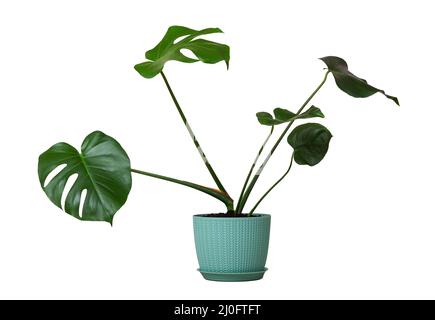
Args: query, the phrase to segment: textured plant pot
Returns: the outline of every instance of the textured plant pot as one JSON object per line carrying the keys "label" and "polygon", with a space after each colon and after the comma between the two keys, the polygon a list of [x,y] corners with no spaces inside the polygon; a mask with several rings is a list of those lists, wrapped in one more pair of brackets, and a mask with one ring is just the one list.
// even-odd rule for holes
{"label": "textured plant pot", "polygon": [[251,217],[235,218],[209,217],[202,215],[193,215],[194,234],[197,257],[200,266],[199,270],[205,279],[217,281],[249,281],[261,279],[267,269],[265,267],[268,251],[271,216],[264,214],[259,214]]}

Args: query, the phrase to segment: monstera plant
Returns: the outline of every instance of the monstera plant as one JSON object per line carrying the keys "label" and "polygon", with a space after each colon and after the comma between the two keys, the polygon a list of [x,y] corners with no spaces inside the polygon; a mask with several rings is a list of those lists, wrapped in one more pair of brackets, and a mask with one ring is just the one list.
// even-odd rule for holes
{"label": "monstera plant", "polygon": [[[246,215],[251,216],[264,197],[288,174],[293,162],[302,165],[314,166],[322,160],[327,152],[332,135],[326,127],[317,123],[307,123],[299,125],[287,135],[295,121],[313,118],[324,118],[324,113],[314,105],[306,109],[312,99],[324,84],[331,73],[336,83],[341,90],[354,97],[364,98],[379,92],[399,105],[398,99],[369,84],[349,71],[347,64],[343,59],[333,56],[328,56],[320,59],[327,65],[327,70],[322,81],[296,112],[276,107],[272,113],[260,112],[256,114],[259,124],[270,127],[269,133],[250,168],[236,205],[211,165],[189,123],[163,71],[166,63],[171,60],[187,63],[203,62],[209,64],[213,64],[223,61],[229,68],[230,54],[230,46],[201,38],[203,36],[223,32],[218,28],[211,28],[196,30],[180,26],[170,26],[162,40],[155,47],[145,53],[146,61],[135,65],[135,70],[145,78],[150,79],[160,75],[190,136],[217,188],[204,186],[191,182],[141,170],[131,168],[129,157],[120,144],[113,138],[99,131],[92,132],[84,139],[80,151],[65,142],[57,143],[39,156],[38,171],[41,187],[52,202],[71,216],[81,220],[112,222],[115,214],[127,200],[132,184],[132,173],[143,175],[183,185],[202,192],[219,200],[226,206],[227,217],[243,215],[246,203],[263,170],[280,143],[285,137],[293,151],[290,157],[290,165],[281,178],[267,191]],[[261,155],[277,126],[284,125],[284,128],[262,163],[252,177],[253,172]],[[65,204],[61,203],[67,180],[76,175],[76,179],[65,198]],[[61,169],[49,182],[46,177],[61,165]],[[196,58],[186,56],[180,50],[189,50]]]}
{"label": "monstera plant", "polygon": [[[256,115],[259,124],[269,127],[267,136],[250,167],[236,203],[222,183],[205,154],[174,93],[164,72],[166,62],[173,61],[188,63],[203,62],[209,64],[215,64],[224,61],[228,70],[230,58],[230,50],[227,45],[202,38],[208,35],[223,32],[217,28],[211,28],[196,30],[180,26],[172,26],[167,31],[162,40],[153,48],[145,53],[146,61],[137,64],[134,68],[144,78],[150,79],[160,75],[172,99],[176,109],[216,187],[203,186],[192,182],[131,168],[129,156],[115,139],[99,131],[92,132],[84,139],[80,151],[65,142],[57,143],[40,155],[38,166],[39,181],[43,190],[53,203],[70,215],[80,220],[113,222],[113,217],[126,201],[132,185],[132,173],[138,174],[179,184],[197,190],[221,201],[226,206],[226,213],[199,214],[193,216],[196,249],[201,273],[207,280],[228,281],[241,281],[261,279],[266,270],[265,266],[268,250],[270,226],[270,215],[257,213],[257,208],[263,200],[288,174],[294,162],[300,165],[316,166],[326,156],[332,135],[328,129],[320,123],[310,122],[301,124],[292,129],[293,123],[309,119],[324,118],[323,112],[317,107],[310,105],[311,100],[326,82],[329,75],[332,75],[339,89],[356,98],[365,98],[379,92],[399,105],[398,99],[369,84],[349,71],[347,64],[342,58],[329,56],[320,59],[326,64],[326,71],[322,80],[297,111],[293,111],[282,108],[275,108],[272,113],[259,111]],[[282,176],[265,192],[250,210],[244,210],[252,191],[269,160],[283,140],[288,141],[289,154],[289,165]],[[281,132],[260,165],[256,165],[277,127],[282,128]],[[65,191],[67,183],[71,179],[75,179],[69,191]],[[186,56],[186,50],[191,52],[192,56]]]}

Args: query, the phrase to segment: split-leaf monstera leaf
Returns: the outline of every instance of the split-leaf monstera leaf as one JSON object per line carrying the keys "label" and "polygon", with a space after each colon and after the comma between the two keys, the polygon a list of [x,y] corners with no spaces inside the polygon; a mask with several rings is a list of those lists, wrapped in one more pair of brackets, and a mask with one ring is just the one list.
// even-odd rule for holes
{"label": "split-leaf monstera leaf", "polygon": [[[39,156],[38,173],[41,186],[48,197],[55,205],[62,209],[61,201],[67,181],[72,175],[77,174],[77,178],[66,197],[63,210],[77,219],[92,221],[106,221],[112,224],[114,214],[121,208],[126,201],[132,185],[130,161],[128,156],[119,143],[111,137],[99,131],[95,131],[87,136],[81,145],[81,153],[71,145],[63,142],[55,144]],[[52,180],[45,185],[48,175],[60,165],[66,165]],[[83,190],[87,190],[81,216],[79,210]]]}
{"label": "split-leaf monstera leaf", "polygon": [[293,121],[297,119],[304,119],[318,117],[324,118],[324,115],[320,109],[312,105],[308,110],[298,115],[286,109],[280,108],[275,108],[273,112],[275,117],[273,117],[270,113],[266,112],[258,112],[256,115],[258,120],[260,124],[268,126],[272,126]]}
{"label": "split-leaf monstera leaf", "polygon": [[306,123],[295,128],[289,135],[287,140],[294,150],[294,158],[295,162],[301,165],[306,165],[313,166],[319,163],[323,159],[327,152],[329,147],[329,143],[332,137],[332,135],[328,129],[321,124],[313,123]]}
{"label": "split-leaf monstera leaf", "polygon": [[368,97],[378,92],[382,93],[388,98],[394,101],[398,106],[399,104],[398,98],[387,94],[382,90],[372,86],[368,84],[366,80],[359,78],[349,71],[346,61],[341,58],[334,56],[329,56],[320,58],[327,66],[329,71],[333,74],[335,81],[337,85],[341,90],[354,97],[361,98]]}
{"label": "split-leaf monstera leaf", "polygon": [[[230,50],[229,46],[200,38],[196,39],[198,36],[216,33],[223,33],[219,28],[209,28],[197,31],[183,26],[170,26],[162,40],[152,49],[146,52],[145,56],[148,61],[135,65],[135,69],[145,78],[153,78],[162,71],[166,62],[173,60],[181,62],[190,63],[201,61],[205,63],[213,64],[224,60],[228,69],[230,57]],[[188,57],[181,52],[182,49],[190,50],[198,59]]]}

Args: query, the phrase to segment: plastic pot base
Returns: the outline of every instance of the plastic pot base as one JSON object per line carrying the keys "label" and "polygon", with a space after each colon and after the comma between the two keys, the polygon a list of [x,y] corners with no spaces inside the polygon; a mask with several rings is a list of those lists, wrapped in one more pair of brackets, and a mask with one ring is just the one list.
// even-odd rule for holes
{"label": "plastic pot base", "polygon": [[213,272],[201,271],[199,268],[198,270],[206,280],[214,281],[229,282],[233,282],[252,281],[259,280],[263,278],[264,274],[267,270],[267,268],[265,268],[265,269],[261,271],[251,272],[231,273]]}

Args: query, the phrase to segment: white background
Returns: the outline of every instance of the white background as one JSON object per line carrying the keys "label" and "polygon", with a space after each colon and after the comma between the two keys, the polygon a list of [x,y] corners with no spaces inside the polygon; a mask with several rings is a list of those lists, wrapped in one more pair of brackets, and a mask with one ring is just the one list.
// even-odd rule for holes
{"label": "white background", "polygon": [[[434,121],[433,85],[434,63],[433,31],[435,26],[431,1],[366,1],[362,3],[343,1],[148,1],[15,1],[0,3],[0,119],[1,141],[0,298],[201,298],[205,299],[290,298],[435,298]],[[354,99],[339,90],[331,77],[313,101],[327,116],[322,122],[334,135],[326,159],[314,168],[295,166],[288,178],[263,203],[258,211],[272,214],[272,229],[267,273],[262,281],[246,283],[219,283],[204,281],[198,272],[193,240],[192,214],[224,211],[222,204],[194,190],[136,175],[127,205],[115,215],[114,224],[81,222],[63,213],[49,202],[38,184],[37,156],[56,142],[65,141],[79,147],[83,138],[97,128],[116,138],[128,152],[134,167],[214,186],[179,118],[160,77],[149,80],[140,77],[133,68],[162,37],[168,26],[176,24],[194,28],[221,27],[226,33],[208,37],[231,45],[231,60],[229,72],[222,63],[216,65],[167,63],[165,71],[205,152],[226,187],[236,197],[255,153],[269,130],[258,124],[254,113],[280,107],[296,110],[322,79],[324,65],[316,58],[333,54],[345,58],[353,72],[400,99],[401,107],[379,94],[366,99]],[[255,190],[254,200],[286,169],[291,150],[284,142],[267,166]]]}

